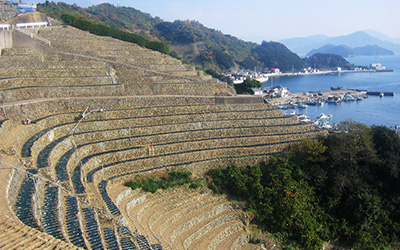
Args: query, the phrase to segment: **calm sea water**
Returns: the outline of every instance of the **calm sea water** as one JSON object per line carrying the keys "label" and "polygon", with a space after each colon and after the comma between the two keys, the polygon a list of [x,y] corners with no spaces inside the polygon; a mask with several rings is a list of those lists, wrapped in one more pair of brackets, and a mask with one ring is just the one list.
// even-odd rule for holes
{"label": "calm sea water", "polygon": [[[380,63],[390,69],[395,70],[391,72],[363,73],[350,73],[327,75],[291,76],[274,77],[273,81],[273,85],[281,85],[289,88],[292,92],[325,91],[330,90],[330,86],[337,86],[349,89],[359,89],[373,91],[386,91],[395,92],[395,97],[390,97],[386,96],[382,98],[378,96],[369,96],[366,100],[355,102],[343,102],[340,104],[330,104],[326,103],[322,106],[310,106],[305,110],[296,109],[295,111],[306,115],[313,119],[319,116],[321,113],[333,115],[332,122],[339,123],[347,119],[351,119],[369,125],[384,125],[389,127],[393,127],[400,124],[400,55],[385,57],[361,57],[347,58],[348,61],[357,65],[367,66],[372,63]],[[263,85],[271,86],[271,79]]]}

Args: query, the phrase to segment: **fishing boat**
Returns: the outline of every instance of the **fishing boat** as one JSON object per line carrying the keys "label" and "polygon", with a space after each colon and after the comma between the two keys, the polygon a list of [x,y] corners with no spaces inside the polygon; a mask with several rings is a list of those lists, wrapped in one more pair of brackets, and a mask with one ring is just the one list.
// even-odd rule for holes
{"label": "fishing boat", "polygon": [[333,103],[337,104],[343,101],[342,100],[340,97],[336,96],[328,96],[327,100],[325,101],[328,103]]}
{"label": "fishing boat", "polygon": [[313,100],[315,101],[311,101],[306,104],[314,106],[319,106],[323,105],[323,102],[320,100]]}
{"label": "fishing boat", "polygon": [[299,103],[298,106],[298,108],[303,109],[307,108],[308,106],[308,105],[303,103]]}

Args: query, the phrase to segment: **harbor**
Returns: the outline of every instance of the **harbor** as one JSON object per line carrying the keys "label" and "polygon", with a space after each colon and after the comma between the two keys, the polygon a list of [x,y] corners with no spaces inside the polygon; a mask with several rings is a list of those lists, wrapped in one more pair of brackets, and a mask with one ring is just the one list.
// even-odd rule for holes
{"label": "harbor", "polygon": [[[332,106],[340,106],[342,102],[345,103],[354,103],[362,101],[370,96],[377,98],[393,97],[396,93],[387,91],[372,91],[352,89],[345,89],[338,87],[331,87],[331,90],[327,91],[309,92],[302,92],[292,93],[288,90],[285,95],[279,97],[275,97],[265,100],[280,109],[285,113],[289,115],[297,116],[300,122],[305,123],[312,123],[315,127],[330,130],[335,130],[337,125],[333,120],[333,115],[326,112],[330,109],[324,109],[323,105]],[[317,115],[314,111],[313,117],[306,115],[306,111],[309,109],[321,110]]]}
{"label": "harbor", "polygon": [[[268,100],[271,104],[278,107],[278,108],[285,109],[293,107],[305,108],[309,105],[317,106],[318,105],[323,105],[324,102],[335,103],[339,103],[343,101],[361,101],[368,97],[369,91],[363,90],[344,89],[337,87],[331,87],[330,91],[307,92],[291,93],[289,92],[288,94],[280,97],[275,97]],[[390,93],[390,95],[394,95],[394,93]],[[386,94],[389,95],[389,92]]]}

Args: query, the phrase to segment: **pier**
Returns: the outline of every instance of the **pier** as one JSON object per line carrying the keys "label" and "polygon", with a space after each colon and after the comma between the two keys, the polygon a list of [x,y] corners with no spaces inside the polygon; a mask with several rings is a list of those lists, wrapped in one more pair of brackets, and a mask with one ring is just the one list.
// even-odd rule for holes
{"label": "pier", "polygon": [[378,96],[393,96],[396,94],[393,92],[387,92],[373,91],[369,91],[365,94],[369,95]]}
{"label": "pier", "polygon": [[350,89],[336,88],[332,87],[330,91],[307,92],[295,93],[291,93],[283,97],[279,97],[273,98],[268,100],[271,104],[285,108],[291,105],[307,104],[310,105],[318,105],[325,101],[330,102],[335,102],[331,100],[336,100],[336,102],[346,101],[357,101],[362,100],[368,97],[368,95],[379,96],[393,96],[396,94],[394,92],[380,91],[371,91],[354,89]]}

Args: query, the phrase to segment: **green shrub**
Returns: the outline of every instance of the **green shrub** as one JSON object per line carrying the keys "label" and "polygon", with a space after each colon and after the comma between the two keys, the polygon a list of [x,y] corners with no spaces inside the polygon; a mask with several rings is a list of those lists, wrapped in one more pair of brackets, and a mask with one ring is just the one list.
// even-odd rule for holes
{"label": "green shrub", "polygon": [[130,181],[128,182],[124,185],[128,186],[134,190],[142,187],[142,184],[139,182],[134,181]]}
{"label": "green shrub", "polygon": [[137,34],[132,33],[123,31],[119,29],[113,28],[99,23],[95,23],[87,20],[82,17],[77,17],[67,14],[63,14],[61,17],[62,21],[70,25],[83,30],[88,31],[91,33],[102,36],[110,36],[117,39],[124,41],[135,43],[141,46],[166,54],[170,54],[170,47],[168,43],[164,43],[159,41],[152,41],[144,37]]}
{"label": "green shrub", "polygon": [[152,179],[144,179],[143,181],[143,185],[142,187],[144,191],[154,193],[159,189],[159,186],[157,182]]}

